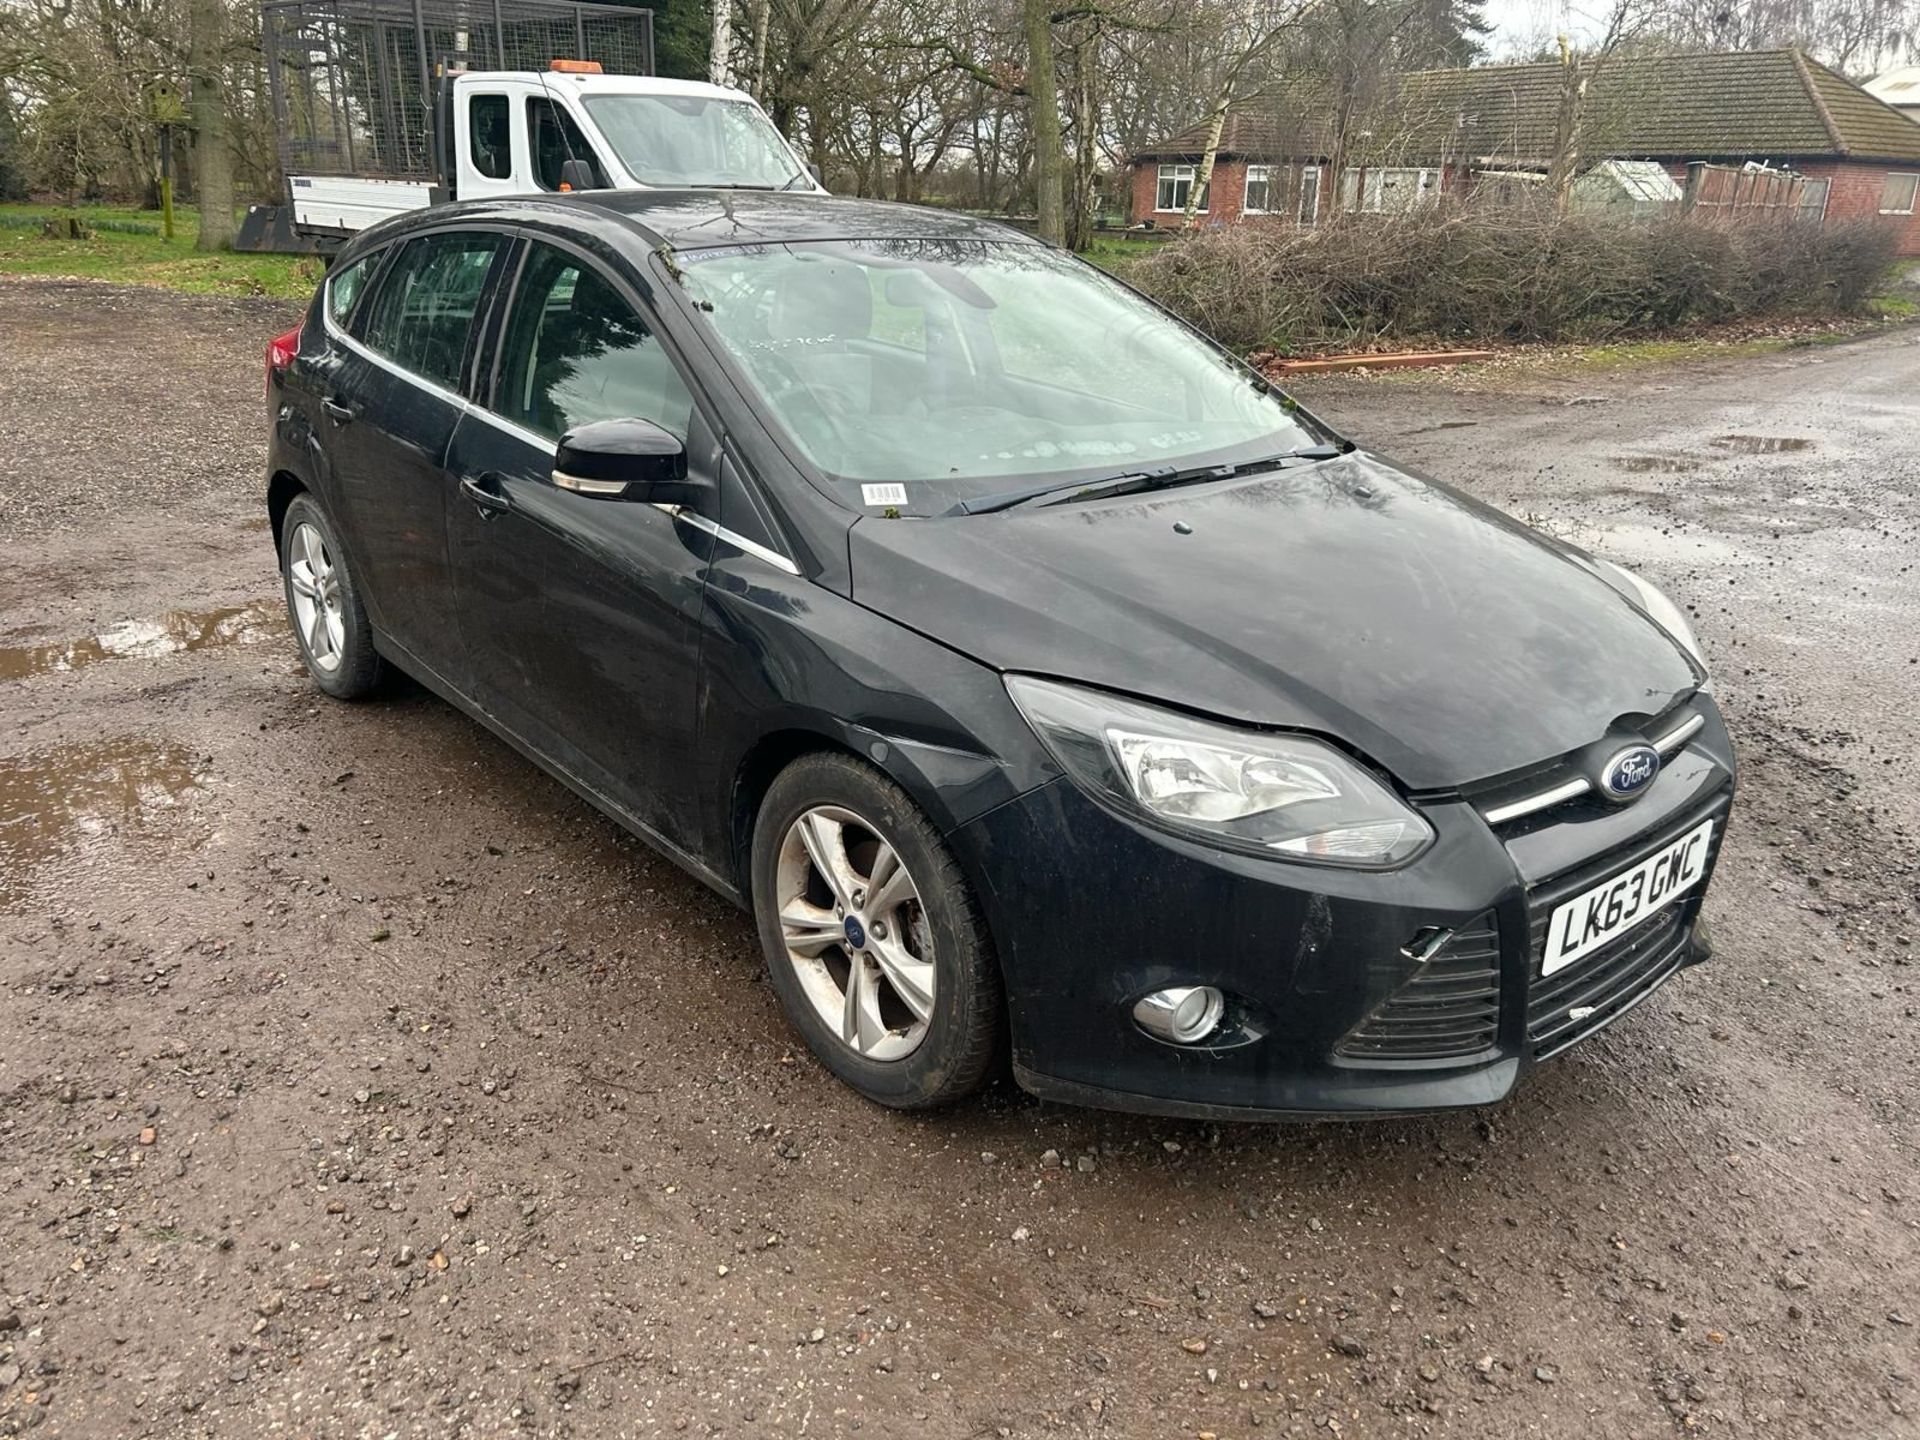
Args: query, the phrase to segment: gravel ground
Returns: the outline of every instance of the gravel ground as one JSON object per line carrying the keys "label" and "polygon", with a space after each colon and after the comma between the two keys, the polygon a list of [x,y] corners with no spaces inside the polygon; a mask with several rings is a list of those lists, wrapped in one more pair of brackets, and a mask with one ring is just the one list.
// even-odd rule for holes
{"label": "gravel ground", "polygon": [[1914,549],[1920,510],[1920,336],[1613,378],[1315,382],[1302,394],[1365,441],[1646,570],[1694,603],[1747,768],[1710,914],[1722,952],[1490,1111],[1380,1124],[1219,1128],[1044,1107],[1007,1088],[939,1116],[897,1117],[860,1103],[808,1059],[777,1014],[747,922],[443,705],[415,691],[367,707],[322,703],[299,674],[260,513],[260,352],[286,308],[94,287],[0,281],[0,1436],[1025,1436],[1920,1434],[1920,1118],[1916,1118],[1920,651]]}

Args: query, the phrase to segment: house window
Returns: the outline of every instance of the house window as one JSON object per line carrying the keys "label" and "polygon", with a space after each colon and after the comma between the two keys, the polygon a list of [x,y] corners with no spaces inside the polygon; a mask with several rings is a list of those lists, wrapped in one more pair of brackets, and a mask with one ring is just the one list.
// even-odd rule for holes
{"label": "house window", "polygon": [[[1189,164],[1163,164],[1158,167],[1156,202],[1156,210],[1162,212],[1184,212],[1189,202],[1196,175],[1196,167]],[[1208,207],[1208,190],[1203,187],[1195,210],[1205,212]]]}
{"label": "house window", "polygon": [[1303,166],[1300,171],[1298,222],[1303,225],[1317,224],[1319,210],[1320,168],[1316,166]]}
{"label": "house window", "polygon": [[1442,173],[1436,169],[1401,167],[1371,167],[1362,171],[1349,169],[1343,179],[1343,193],[1350,208],[1366,213],[1406,213],[1438,195]]}
{"label": "house window", "polygon": [[1832,180],[1825,178],[1808,178],[1803,181],[1800,202],[1800,219],[1817,223],[1824,219]]}
{"label": "house window", "polygon": [[1243,212],[1250,214],[1263,214],[1271,211],[1271,167],[1263,165],[1250,165],[1247,169],[1243,206]]}
{"label": "house window", "polygon": [[1895,173],[1887,174],[1883,185],[1879,209],[1882,214],[1910,215],[1914,213],[1916,206],[1916,196],[1920,189],[1920,173]]}

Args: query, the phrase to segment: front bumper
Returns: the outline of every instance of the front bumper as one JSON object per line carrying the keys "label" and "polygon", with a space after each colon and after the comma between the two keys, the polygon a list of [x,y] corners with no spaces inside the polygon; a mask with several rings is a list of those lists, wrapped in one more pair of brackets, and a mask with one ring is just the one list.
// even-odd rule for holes
{"label": "front bumper", "polygon": [[[1623,810],[1584,800],[1498,833],[1464,800],[1423,806],[1439,841],[1402,871],[1369,874],[1310,867],[1212,849],[1115,817],[1062,779],[987,813],[953,837],[975,880],[1004,967],[1017,1080],[1042,1098],[1147,1113],[1218,1119],[1320,1118],[1456,1108],[1500,1101],[1531,1067],[1620,1017],[1678,971],[1711,953],[1698,915],[1730,811],[1734,778],[1730,742],[1711,700],[1698,699],[1707,723],[1638,801]],[[1710,815],[1717,820],[1707,874],[1679,900],[1550,978],[1539,976],[1543,929],[1554,906],[1643,858]],[[1200,1045],[1176,1046],[1148,1035],[1131,1020],[1133,1002],[1150,990],[1189,984],[1215,984],[1229,997],[1223,1028]],[[1452,932],[1445,948],[1424,956],[1408,953],[1435,930]]]}

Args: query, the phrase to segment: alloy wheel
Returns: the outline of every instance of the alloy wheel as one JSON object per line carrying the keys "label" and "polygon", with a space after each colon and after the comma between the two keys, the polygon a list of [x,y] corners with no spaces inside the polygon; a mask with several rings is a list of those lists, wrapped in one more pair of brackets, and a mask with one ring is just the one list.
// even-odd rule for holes
{"label": "alloy wheel", "polygon": [[925,1038],[933,1012],[936,982],[931,931],[917,886],[898,852],[869,821],[842,806],[820,806],[805,811],[792,823],[781,843],[776,872],[779,923],[787,958],[822,1022],[850,1050],[872,1061],[893,1061],[909,1056]]}
{"label": "alloy wheel", "polygon": [[303,522],[295,528],[289,540],[289,579],[295,623],[310,662],[318,669],[329,674],[337,670],[342,662],[345,643],[345,623],[340,575],[317,526]]}

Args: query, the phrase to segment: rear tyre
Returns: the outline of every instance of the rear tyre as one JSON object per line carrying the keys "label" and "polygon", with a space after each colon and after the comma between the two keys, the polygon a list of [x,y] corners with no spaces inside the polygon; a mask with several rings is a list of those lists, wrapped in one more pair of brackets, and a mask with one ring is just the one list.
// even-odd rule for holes
{"label": "rear tyre", "polygon": [[964,1097],[982,1086],[995,1059],[1002,1005],[998,968],[984,924],[959,866],[932,825],[901,788],[853,756],[821,753],[798,759],[774,780],[757,815],[750,863],[754,911],[772,983],[787,1014],[817,1058],[846,1083],[876,1103],[902,1109],[930,1108]]}
{"label": "rear tyre", "polygon": [[331,523],[319,503],[304,493],[290,503],[282,523],[281,566],[290,622],[307,668],[317,688],[338,699],[353,700],[371,695],[381,680],[382,662],[374,647],[369,622]]}

